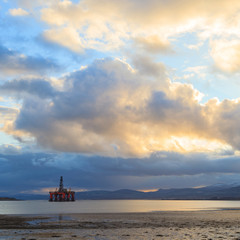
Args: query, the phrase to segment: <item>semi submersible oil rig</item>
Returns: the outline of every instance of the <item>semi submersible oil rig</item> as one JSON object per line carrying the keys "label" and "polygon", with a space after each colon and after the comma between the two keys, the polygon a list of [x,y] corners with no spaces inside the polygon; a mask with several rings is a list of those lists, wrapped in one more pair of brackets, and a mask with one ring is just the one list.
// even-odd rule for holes
{"label": "semi submersible oil rig", "polygon": [[73,191],[70,190],[72,189],[67,190],[67,189],[63,187],[63,178],[61,175],[60,180],[59,189],[55,191],[51,192],[51,191],[49,192],[50,196],[49,197],[49,201],[53,201],[57,202],[62,201],[75,201],[75,192]]}

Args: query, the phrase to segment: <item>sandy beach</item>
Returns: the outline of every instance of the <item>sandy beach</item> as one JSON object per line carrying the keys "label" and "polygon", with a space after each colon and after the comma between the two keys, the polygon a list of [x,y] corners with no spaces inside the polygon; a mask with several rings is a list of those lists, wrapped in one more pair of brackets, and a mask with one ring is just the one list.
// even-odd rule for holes
{"label": "sandy beach", "polygon": [[39,216],[12,216],[0,215],[0,239],[19,239],[23,240],[46,239],[93,239],[98,240],[109,239],[113,240],[118,239],[131,239],[135,240],[146,239],[211,239],[240,239],[240,210],[225,210],[223,211],[209,211],[187,212],[166,212],[144,213],[100,214],[74,214]]}

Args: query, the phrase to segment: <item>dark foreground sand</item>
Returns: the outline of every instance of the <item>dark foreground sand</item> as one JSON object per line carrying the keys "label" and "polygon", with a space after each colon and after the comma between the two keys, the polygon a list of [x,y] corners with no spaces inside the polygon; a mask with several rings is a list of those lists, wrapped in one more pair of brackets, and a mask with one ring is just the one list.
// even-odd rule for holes
{"label": "dark foreground sand", "polygon": [[73,214],[41,216],[10,216],[0,215],[0,239],[26,239],[30,240],[37,239],[93,239],[99,240],[110,239],[132,239],[136,240],[147,239],[207,239],[240,239],[240,210],[225,210],[223,211],[210,211],[188,212],[168,212],[146,213],[107,214]]}

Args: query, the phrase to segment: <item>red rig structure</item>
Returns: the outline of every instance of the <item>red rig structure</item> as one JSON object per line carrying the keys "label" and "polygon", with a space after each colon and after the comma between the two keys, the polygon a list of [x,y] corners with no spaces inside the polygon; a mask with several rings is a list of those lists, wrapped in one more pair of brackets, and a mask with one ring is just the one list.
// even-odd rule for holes
{"label": "red rig structure", "polygon": [[60,180],[60,182],[59,189],[53,192],[50,191],[49,194],[50,194],[49,199],[49,201],[53,201],[57,202],[62,201],[75,201],[75,192],[70,189],[68,190],[63,187],[63,178],[61,175]]}

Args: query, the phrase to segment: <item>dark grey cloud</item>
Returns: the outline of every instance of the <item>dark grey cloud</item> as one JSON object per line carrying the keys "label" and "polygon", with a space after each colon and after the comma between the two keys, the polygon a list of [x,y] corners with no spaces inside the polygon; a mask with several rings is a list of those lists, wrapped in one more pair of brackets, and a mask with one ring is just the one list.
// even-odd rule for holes
{"label": "dark grey cloud", "polygon": [[[226,174],[231,173],[238,173],[240,170],[240,157],[227,157],[220,159],[210,160],[206,154],[199,153],[191,154],[182,154],[174,152],[156,152],[149,157],[143,158],[112,158],[96,156],[96,157],[82,157],[77,156],[71,159],[70,163],[66,162],[69,165],[73,164],[74,168],[82,167],[90,172],[95,172],[102,175],[113,176],[129,176],[142,177],[165,176],[177,176],[190,175],[224,173]],[[53,161],[50,165],[55,165]],[[64,169],[64,164],[60,166]]]}
{"label": "dark grey cloud", "polygon": [[15,123],[16,129],[26,129],[34,135],[40,134],[38,135],[40,139],[38,139],[41,143],[41,132],[46,135],[45,131],[49,131],[49,133],[51,132],[52,124],[54,124],[51,120],[51,106],[50,108],[48,99],[41,99],[30,96],[30,97],[25,98],[22,108],[17,119]]}
{"label": "dark grey cloud", "polygon": [[3,94],[8,95],[17,96],[20,98],[24,98],[24,94],[28,94],[42,98],[53,98],[56,93],[56,91],[49,82],[42,79],[24,80],[14,80],[6,82],[1,85],[0,86],[0,93]]}
{"label": "dark grey cloud", "polygon": [[[85,152],[94,151],[100,152],[102,148],[114,150],[110,145],[109,140],[105,140],[101,135],[106,131],[111,135],[120,130],[116,128],[116,121],[120,114],[131,114],[130,108],[124,106],[120,110],[117,106],[119,101],[119,93],[123,97],[128,92],[124,91],[130,87],[130,91],[138,88],[140,79],[126,71],[126,65],[118,61],[106,60],[97,61],[85,70],[74,72],[64,81],[71,86],[60,92],[58,92],[51,98],[52,104],[49,104],[49,101],[44,101],[40,99],[25,98],[20,113],[16,122],[17,129],[24,129],[31,132],[36,137],[40,144],[55,146],[57,150],[70,151],[81,151]],[[106,141],[106,146],[103,145]]]}
{"label": "dark grey cloud", "polygon": [[44,57],[38,56],[26,56],[20,53],[2,46],[0,46],[0,71],[5,75],[15,76],[21,74],[29,74],[36,73],[40,74],[45,72],[48,71],[55,71],[60,68],[59,67],[57,63],[52,59],[42,58]]}
{"label": "dark grey cloud", "polygon": [[202,114],[203,107],[199,104],[192,98],[194,98],[193,93],[184,93],[185,89],[180,87],[179,92],[176,97],[172,98],[168,96],[164,91],[152,91],[152,94],[148,102],[146,109],[146,115],[151,116],[151,120],[156,124],[160,123],[171,128],[175,131],[185,132],[187,135],[190,131],[195,135],[199,130],[205,132],[205,128],[208,127],[206,123],[206,118]]}
{"label": "dark grey cloud", "polygon": [[0,189],[9,193],[36,190],[40,190],[43,188],[58,187],[59,176],[64,175],[65,186],[70,186],[76,189],[109,189],[132,188],[132,189],[172,187],[192,187],[204,184],[211,184],[219,182],[240,180],[238,174],[240,170],[240,158],[232,156],[221,158],[210,159],[204,154],[181,154],[174,152],[158,152],[153,154],[147,158],[116,158],[96,156],[86,156],[78,154],[40,153],[22,152],[17,154],[8,152],[4,153],[1,150],[0,159]]}
{"label": "dark grey cloud", "polygon": [[139,74],[143,74],[147,76],[152,76],[160,78],[166,78],[167,74],[167,70],[164,64],[160,62],[155,62],[149,57],[145,55],[141,55],[137,54],[136,55],[132,57],[132,63],[135,68],[141,73]]}
{"label": "dark grey cloud", "polygon": [[238,124],[238,120],[240,117],[240,105],[238,101],[235,102],[233,101],[225,99],[222,103],[219,108],[215,113],[216,123],[218,124],[217,126],[221,127],[221,131],[219,131],[221,138],[226,139],[227,142],[231,142],[231,143],[236,149],[240,149],[240,125]]}

